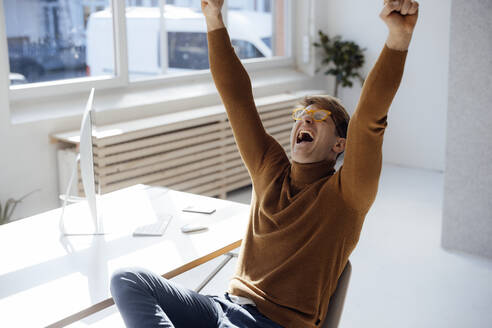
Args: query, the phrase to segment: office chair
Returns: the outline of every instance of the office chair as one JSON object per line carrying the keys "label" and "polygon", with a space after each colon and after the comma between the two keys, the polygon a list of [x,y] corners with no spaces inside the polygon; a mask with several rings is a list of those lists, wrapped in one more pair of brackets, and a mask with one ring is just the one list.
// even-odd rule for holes
{"label": "office chair", "polygon": [[352,267],[350,261],[348,261],[338,281],[337,286],[335,291],[331,297],[329,302],[328,309],[326,317],[324,321],[320,326],[320,328],[336,328],[338,327],[343,309],[345,299],[352,271]]}

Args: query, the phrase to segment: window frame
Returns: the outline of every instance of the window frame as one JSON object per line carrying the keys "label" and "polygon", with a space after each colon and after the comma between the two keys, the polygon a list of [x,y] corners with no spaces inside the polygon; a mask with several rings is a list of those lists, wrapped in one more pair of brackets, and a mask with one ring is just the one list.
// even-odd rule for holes
{"label": "window frame", "polygon": [[[124,0],[110,0],[113,16],[114,50],[115,76],[86,77],[33,83],[22,85],[9,85],[9,98],[11,102],[44,97],[55,97],[84,92],[93,87],[99,90],[115,89],[120,90],[132,90],[147,86],[155,86],[159,85],[163,87],[178,84],[191,79],[196,82],[203,82],[210,79],[210,69],[196,71],[184,72],[177,74],[166,74],[135,81],[131,81],[129,76],[125,10],[126,4]],[[287,56],[280,57],[258,58],[242,60],[243,64],[248,71],[268,70],[282,68],[295,68],[295,51],[293,47],[292,37],[294,36],[295,16],[293,16],[295,1],[291,0],[285,0],[286,4],[285,12],[287,28],[285,34]],[[228,0],[225,0],[222,13],[226,27],[227,23]],[[167,0],[158,0],[162,9]],[[6,26],[2,25],[0,29],[4,29],[6,37]],[[9,64],[7,60],[7,71],[10,72]],[[161,28],[166,25],[163,21]],[[5,44],[7,40],[2,40]]]}

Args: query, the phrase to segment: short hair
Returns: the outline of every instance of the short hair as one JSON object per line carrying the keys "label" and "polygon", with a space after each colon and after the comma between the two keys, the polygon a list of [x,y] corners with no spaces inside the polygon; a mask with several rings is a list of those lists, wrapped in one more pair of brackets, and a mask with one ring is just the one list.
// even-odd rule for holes
{"label": "short hair", "polygon": [[[329,95],[311,95],[303,97],[299,102],[299,106],[307,107],[314,104],[317,105],[323,109],[329,110],[331,113],[330,117],[331,117],[335,125],[336,131],[337,136],[343,138],[347,138],[347,133],[350,117],[348,113],[344,107],[339,99]],[[343,153],[343,152],[337,155],[337,159]]]}

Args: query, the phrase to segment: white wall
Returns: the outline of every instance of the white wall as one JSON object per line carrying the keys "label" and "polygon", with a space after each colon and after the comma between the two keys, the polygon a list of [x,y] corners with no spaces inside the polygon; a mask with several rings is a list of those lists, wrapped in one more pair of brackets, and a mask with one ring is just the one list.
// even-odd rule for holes
{"label": "white wall", "polygon": [[[402,84],[388,115],[388,125],[385,135],[383,150],[383,161],[408,166],[440,170],[444,171],[445,153],[445,136],[447,104],[450,18],[450,0],[421,0],[419,20],[409,52]],[[387,33],[386,27],[378,16],[382,6],[383,0],[346,0],[342,1],[330,0],[325,11],[326,29],[330,36],[340,34],[343,38],[357,42],[361,47],[366,48],[366,64],[363,70],[365,76],[376,60],[384,44]],[[349,111],[354,111],[361,89],[357,81],[353,89],[344,89],[338,94]],[[334,90],[331,78],[328,83],[328,90]]]}

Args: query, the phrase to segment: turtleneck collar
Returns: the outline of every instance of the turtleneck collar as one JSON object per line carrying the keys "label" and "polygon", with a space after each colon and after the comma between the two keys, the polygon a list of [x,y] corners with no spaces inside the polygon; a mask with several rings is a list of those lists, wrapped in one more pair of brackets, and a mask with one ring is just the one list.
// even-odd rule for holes
{"label": "turtleneck collar", "polygon": [[295,186],[301,188],[318,180],[321,178],[333,175],[335,172],[335,165],[336,161],[331,160],[331,161],[326,160],[314,163],[300,163],[292,161],[290,174],[291,182]]}

